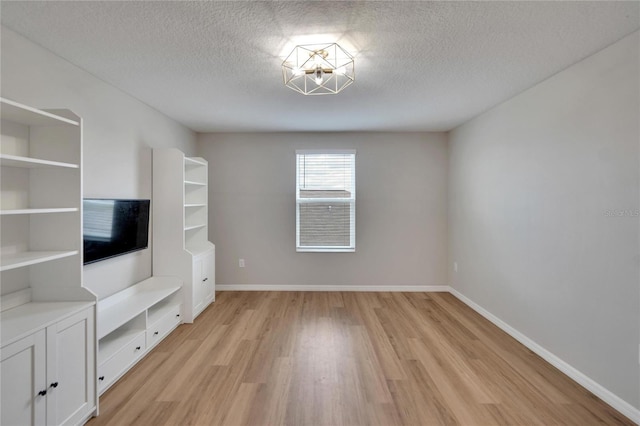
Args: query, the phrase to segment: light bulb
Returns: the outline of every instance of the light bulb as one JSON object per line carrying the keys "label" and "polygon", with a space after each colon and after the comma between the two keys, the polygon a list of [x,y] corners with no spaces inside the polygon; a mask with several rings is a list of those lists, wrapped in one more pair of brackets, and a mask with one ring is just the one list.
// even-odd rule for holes
{"label": "light bulb", "polygon": [[319,64],[314,71],[315,78],[315,82],[317,85],[321,85],[323,82],[323,74],[324,74],[321,66]]}

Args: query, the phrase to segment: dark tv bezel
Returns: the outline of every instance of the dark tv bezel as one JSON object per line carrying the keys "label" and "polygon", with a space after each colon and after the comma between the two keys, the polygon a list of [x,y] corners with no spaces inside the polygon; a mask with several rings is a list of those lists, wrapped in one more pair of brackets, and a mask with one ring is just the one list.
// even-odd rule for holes
{"label": "dark tv bezel", "polygon": [[149,248],[149,242],[151,219],[151,199],[133,199],[111,198],[82,198],[83,206],[82,212],[83,220],[83,228],[84,226],[84,200],[92,201],[90,200],[117,201],[144,201],[148,202],[147,236],[146,243],[144,247],[137,248],[116,254],[89,261],[86,261],[84,257],[84,230],[83,233],[83,245],[82,252],[83,266],[93,264],[102,261],[122,256],[128,254],[144,250]]}

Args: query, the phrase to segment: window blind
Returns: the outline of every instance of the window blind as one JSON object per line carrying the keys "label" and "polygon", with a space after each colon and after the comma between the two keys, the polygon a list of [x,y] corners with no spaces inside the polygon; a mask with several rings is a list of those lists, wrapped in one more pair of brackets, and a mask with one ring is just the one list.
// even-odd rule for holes
{"label": "window blind", "polygon": [[90,200],[90,202],[84,202],[83,209],[92,213],[84,216],[83,223],[83,233],[85,239],[96,241],[110,241],[112,238],[115,205],[115,201],[111,200]]}
{"label": "window blind", "polygon": [[297,251],[355,251],[355,151],[296,151],[296,158],[296,206]]}

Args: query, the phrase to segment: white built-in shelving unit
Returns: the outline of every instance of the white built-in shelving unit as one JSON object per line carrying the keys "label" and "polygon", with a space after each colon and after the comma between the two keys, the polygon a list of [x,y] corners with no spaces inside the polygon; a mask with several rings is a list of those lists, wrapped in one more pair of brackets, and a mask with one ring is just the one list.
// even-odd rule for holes
{"label": "white built-in shelving unit", "polygon": [[154,275],[177,275],[184,281],[184,322],[192,322],[215,298],[215,247],[208,239],[208,162],[201,158],[187,157],[178,149],[154,149],[153,154],[153,267]]}
{"label": "white built-in shelving unit", "polygon": [[0,193],[0,275],[2,303],[0,309],[1,424],[81,424],[97,411],[96,381],[95,295],[82,285],[82,119],[68,110],[40,110],[0,97]]}
{"label": "white built-in shelving unit", "polygon": [[[34,293],[50,287],[47,271],[61,265],[48,263],[66,258],[66,268],[58,268],[61,274],[60,278],[75,287],[81,287],[81,188],[82,128],[80,118],[67,111],[48,112],[29,107],[3,98],[1,102],[2,128],[2,143],[0,149],[0,164],[2,172],[2,195],[0,206],[0,214],[2,222],[2,260],[0,266],[1,272],[17,269],[21,270],[9,276],[3,275],[3,294],[7,289],[14,291],[31,288]],[[25,267],[42,264],[37,270]]]}

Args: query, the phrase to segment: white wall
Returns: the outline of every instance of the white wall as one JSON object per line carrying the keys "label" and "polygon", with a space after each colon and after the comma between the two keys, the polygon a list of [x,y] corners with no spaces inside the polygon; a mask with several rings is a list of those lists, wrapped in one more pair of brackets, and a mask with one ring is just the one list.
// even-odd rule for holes
{"label": "white wall", "polygon": [[[84,128],[84,197],[123,198],[151,198],[151,150],[155,147],[176,147],[192,155],[195,149],[195,134],[162,114],[8,29],[1,27],[1,56],[2,96],[32,106],[43,108],[67,108],[83,118]],[[89,265],[84,268],[84,285],[101,296],[111,294],[151,275],[151,248],[140,252]]]}
{"label": "white wall", "polygon": [[[447,253],[446,184],[447,152],[445,134],[390,133],[267,133],[263,134],[199,134],[199,154],[209,161],[210,240],[216,245],[216,283],[226,285],[330,285],[397,286],[402,285],[439,286],[447,284],[445,266]],[[356,253],[296,253],[295,248],[295,149],[356,149]],[[246,259],[246,268],[238,268],[238,258]]]}
{"label": "white wall", "polygon": [[[639,241],[639,148],[640,136],[639,36],[635,33],[450,132],[449,211],[450,248],[449,259],[450,283],[458,291],[633,406],[640,407],[640,377],[638,359],[640,328]],[[453,273],[451,266],[454,261],[458,263],[458,273]]]}

